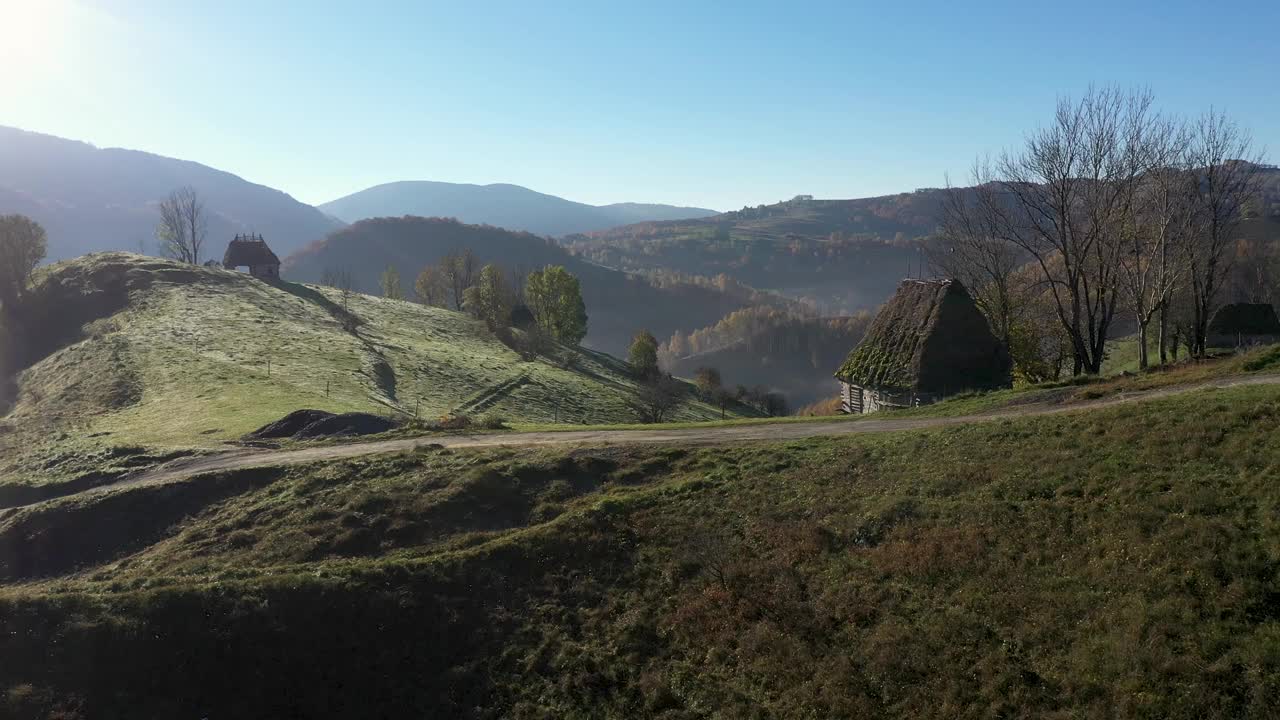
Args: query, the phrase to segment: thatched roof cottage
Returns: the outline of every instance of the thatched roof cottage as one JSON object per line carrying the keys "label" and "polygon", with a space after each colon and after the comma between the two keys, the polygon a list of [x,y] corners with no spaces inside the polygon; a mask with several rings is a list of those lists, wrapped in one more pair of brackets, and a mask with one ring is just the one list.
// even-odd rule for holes
{"label": "thatched roof cottage", "polygon": [[1272,305],[1265,303],[1236,303],[1223,306],[1215,315],[1208,328],[1207,346],[1222,348],[1239,347],[1280,342],[1280,319]]}
{"label": "thatched roof cottage", "polygon": [[281,261],[265,242],[262,235],[237,235],[227,247],[222,264],[225,269],[247,268],[249,273],[254,277],[266,280],[274,280],[279,278]]}
{"label": "thatched roof cottage", "polygon": [[992,333],[988,323],[962,284],[955,280],[924,280],[905,279],[892,298],[880,310],[863,340],[849,355],[835,375],[841,382],[843,412],[868,413],[885,408],[924,405],[964,391],[1011,387],[1011,361],[1006,348]]}

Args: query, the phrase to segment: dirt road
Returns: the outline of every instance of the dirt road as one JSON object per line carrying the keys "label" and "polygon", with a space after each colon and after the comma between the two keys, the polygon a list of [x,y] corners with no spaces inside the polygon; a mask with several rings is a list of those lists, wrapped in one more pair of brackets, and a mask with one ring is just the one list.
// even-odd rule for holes
{"label": "dirt road", "polygon": [[913,430],[1096,409],[1125,403],[1149,400],[1199,390],[1239,386],[1280,384],[1280,374],[1227,378],[1190,385],[1124,394],[1098,400],[1067,404],[1018,406],[981,414],[951,417],[870,417],[848,420],[781,423],[681,429],[559,431],[498,434],[438,436],[354,443],[292,450],[237,450],[202,457],[178,460],[140,473],[108,486],[86,491],[92,493],[113,491],[124,487],[171,482],[202,473],[259,467],[295,465],[320,461],[348,459],[367,455],[404,452],[431,445],[453,448],[565,445],[597,447],[626,444],[658,444],[709,445],[759,441],[781,441],[814,437]]}

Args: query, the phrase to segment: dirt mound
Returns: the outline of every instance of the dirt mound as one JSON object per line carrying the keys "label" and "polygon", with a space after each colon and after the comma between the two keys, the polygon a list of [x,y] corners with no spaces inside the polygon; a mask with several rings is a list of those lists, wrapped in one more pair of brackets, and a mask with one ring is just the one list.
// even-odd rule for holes
{"label": "dirt mound", "polygon": [[296,435],[309,425],[324,420],[335,417],[333,413],[318,410],[302,409],[291,413],[280,419],[246,435],[244,439],[255,440],[289,438]]}
{"label": "dirt mound", "polygon": [[303,439],[377,434],[397,428],[402,424],[392,419],[366,413],[353,413],[335,414],[318,410],[305,409],[296,411],[245,436],[245,440],[256,440],[290,438]]}

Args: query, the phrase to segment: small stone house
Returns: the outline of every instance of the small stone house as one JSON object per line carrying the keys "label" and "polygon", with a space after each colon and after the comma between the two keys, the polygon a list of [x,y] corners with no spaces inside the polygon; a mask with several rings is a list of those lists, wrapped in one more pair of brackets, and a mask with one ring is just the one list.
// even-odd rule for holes
{"label": "small stone house", "polygon": [[277,280],[280,276],[280,260],[265,242],[262,235],[236,235],[227,248],[222,264],[225,269],[246,268],[253,277],[265,280]]}
{"label": "small stone house", "polygon": [[863,339],[834,375],[841,381],[842,412],[869,413],[888,408],[908,407],[932,403],[951,395],[974,390],[988,390],[1011,387],[1011,360],[1006,348],[992,333],[988,323],[961,282],[954,280],[904,280],[892,298],[880,310]]}
{"label": "small stone house", "polygon": [[1243,347],[1280,342],[1280,319],[1272,305],[1265,303],[1235,303],[1223,306],[1215,315],[1208,328],[1206,341],[1209,347],[1226,348]]}

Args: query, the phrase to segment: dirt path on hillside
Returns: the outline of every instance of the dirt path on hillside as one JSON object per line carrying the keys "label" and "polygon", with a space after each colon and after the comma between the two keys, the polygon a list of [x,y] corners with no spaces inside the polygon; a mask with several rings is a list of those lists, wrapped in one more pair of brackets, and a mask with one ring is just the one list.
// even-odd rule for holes
{"label": "dirt path on hillside", "polygon": [[888,416],[854,420],[781,423],[682,429],[556,431],[498,434],[438,436],[354,443],[292,450],[237,450],[201,457],[177,460],[126,478],[117,483],[77,493],[76,497],[140,486],[172,482],[203,473],[261,467],[274,467],[346,459],[377,454],[408,452],[420,447],[479,448],[506,446],[572,446],[603,447],[627,444],[653,444],[714,445],[758,441],[782,441],[817,437],[915,430],[1097,409],[1133,402],[1144,401],[1200,390],[1241,386],[1280,384],[1280,374],[1226,378],[1189,385],[1126,393],[1097,400],[1066,404],[1031,404],[966,416],[909,418]]}

